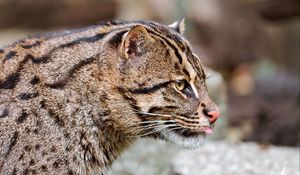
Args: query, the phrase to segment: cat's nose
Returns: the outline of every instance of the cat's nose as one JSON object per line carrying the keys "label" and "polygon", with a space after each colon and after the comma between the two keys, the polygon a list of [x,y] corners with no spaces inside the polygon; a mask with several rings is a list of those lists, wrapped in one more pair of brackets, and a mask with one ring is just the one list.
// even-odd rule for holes
{"label": "cat's nose", "polygon": [[216,110],[204,109],[204,113],[208,118],[209,122],[212,124],[213,123],[219,118],[220,114],[219,110]]}

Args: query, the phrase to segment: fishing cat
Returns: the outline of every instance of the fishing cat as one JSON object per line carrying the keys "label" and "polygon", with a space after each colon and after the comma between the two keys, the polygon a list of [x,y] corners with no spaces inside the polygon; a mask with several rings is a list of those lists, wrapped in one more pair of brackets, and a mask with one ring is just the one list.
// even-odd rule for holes
{"label": "fishing cat", "polygon": [[118,156],[126,148],[139,137],[148,137],[164,139],[192,149],[200,146],[206,134],[212,133],[212,125],[217,119],[219,115],[219,109],[209,97],[205,83],[206,77],[203,65],[196,54],[192,52],[189,42],[183,37],[184,27],[184,21],[178,21],[168,26],[150,21],[109,21],[90,27],[71,31],[33,36],[19,41],[0,50],[0,174],[104,174],[106,170]]}

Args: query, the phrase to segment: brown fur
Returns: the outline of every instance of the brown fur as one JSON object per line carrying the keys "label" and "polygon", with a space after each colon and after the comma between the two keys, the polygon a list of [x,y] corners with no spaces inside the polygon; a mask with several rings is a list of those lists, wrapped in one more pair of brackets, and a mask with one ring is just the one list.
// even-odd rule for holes
{"label": "brown fur", "polygon": [[[178,32],[183,27],[183,23],[178,22],[170,27],[147,21],[132,22],[120,21],[112,21],[81,30],[30,37],[4,48],[0,54],[0,174],[103,174],[108,167],[112,164],[113,160],[137,138],[141,136],[147,136],[169,140],[162,132],[170,132],[177,131],[184,138],[194,137],[194,135],[204,135],[204,129],[207,125],[207,115],[203,110],[207,108],[214,110],[218,109],[207,95],[204,70],[200,61],[191,51],[189,44]],[[176,88],[176,80],[185,80],[190,88],[182,92]],[[193,139],[187,143],[189,147],[193,147],[193,142],[198,140]]]}

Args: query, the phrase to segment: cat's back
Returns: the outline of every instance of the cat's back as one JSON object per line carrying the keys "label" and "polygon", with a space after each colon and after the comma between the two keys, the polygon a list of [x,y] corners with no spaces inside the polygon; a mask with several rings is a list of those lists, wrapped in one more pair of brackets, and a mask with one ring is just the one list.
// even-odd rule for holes
{"label": "cat's back", "polygon": [[79,69],[86,65],[93,63],[95,59],[94,55],[98,53],[101,46],[102,39],[110,30],[110,26],[95,26],[83,29],[30,37],[17,42],[0,50],[0,158],[0,174],[43,174],[47,173],[60,174],[68,174],[67,150],[68,134],[64,128],[67,123],[62,116],[66,106],[63,106],[66,102],[64,86],[79,86],[70,81],[75,75]]}

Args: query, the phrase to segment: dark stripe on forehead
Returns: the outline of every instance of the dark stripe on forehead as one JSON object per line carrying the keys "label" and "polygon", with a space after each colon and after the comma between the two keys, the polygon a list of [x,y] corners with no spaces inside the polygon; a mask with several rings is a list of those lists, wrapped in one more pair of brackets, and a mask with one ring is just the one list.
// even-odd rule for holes
{"label": "dark stripe on forehead", "polygon": [[[156,23],[149,21],[151,22],[146,21],[148,22],[140,22],[152,28],[149,29],[154,30],[152,33],[161,38],[174,49],[175,53],[179,60],[183,60],[182,59],[178,51],[180,48],[182,52],[186,53],[187,59],[187,60],[191,65],[195,71],[196,71],[198,76],[203,77],[205,77],[205,75],[203,67],[200,60],[198,58],[194,57],[190,48],[184,43],[184,39],[181,38],[180,35],[170,33],[169,29],[165,26]],[[168,39],[172,39],[176,44],[178,48],[178,49],[173,45],[172,44]],[[182,61],[179,62],[182,63]]]}
{"label": "dark stripe on forehead", "polygon": [[190,77],[190,74],[184,67],[183,72],[188,76],[186,77]]}
{"label": "dark stripe on forehead", "polygon": [[182,64],[182,60],[183,60],[181,56],[178,51],[178,50],[170,41],[163,37],[152,31],[150,31],[148,30],[149,33],[154,35],[158,37],[167,43],[173,50],[175,54],[178,59],[180,64]]}
{"label": "dark stripe on forehead", "polygon": [[187,58],[189,62],[197,73],[197,76],[205,78],[204,68],[203,67],[200,59],[196,57],[192,54],[192,52],[188,46],[187,50],[188,48],[187,53]]}
{"label": "dark stripe on forehead", "polygon": [[170,28],[167,26],[157,23],[156,23],[152,21],[138,21],[138,23],[140,23],[150,27],[157,32],[162,34],[173,40],[177,43],[178,43],[181,49],[185,47],[184,46],[183,41],[184,41],[180,36],[179,34],[172,33],[170,32]]}

